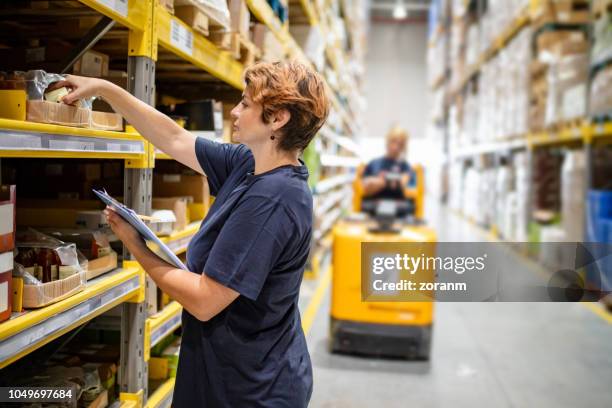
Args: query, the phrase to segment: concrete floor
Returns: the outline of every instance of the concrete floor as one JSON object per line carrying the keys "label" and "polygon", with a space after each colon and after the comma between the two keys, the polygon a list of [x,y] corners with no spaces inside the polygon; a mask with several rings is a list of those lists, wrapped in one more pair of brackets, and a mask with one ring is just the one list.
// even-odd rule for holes
{"label": "concrete floor", "polygon": [[[592,308],[576,303],[436,303],[432,356],[431,362],[413,362],[382,360],[330,354],[327,350],[329,289],[323,299],[307,337],[314,368],[314,390],[310,406],[314,408],[411,407],[612,407],[612,319],[594,312]],[[429,221],[436,227],[440,241],[481,241],[488,238],[481,230],[448,211],[430,206]],[[319,281],[306,281],[303,287],[300,304],[304,312]],[[507,262],[526,262],[520,256],[514,255]]]}

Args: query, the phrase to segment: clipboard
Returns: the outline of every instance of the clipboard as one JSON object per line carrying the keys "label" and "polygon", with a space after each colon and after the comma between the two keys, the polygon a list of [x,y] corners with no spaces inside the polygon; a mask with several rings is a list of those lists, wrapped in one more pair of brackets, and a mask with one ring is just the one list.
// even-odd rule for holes
{"label": "clipboard", "polygon": [[137,230],[146,243],[148,248],[152,250],[159,257],[170,264],[180,269],[187,270],[187,268],[178,257],[174,254],[172,250],[165,245],[147,226],[136,212],[113,198],[104,190],[97,190],[93,189],[94,194],[103,201],[106,205],[110,207],[119,215],[133,227]]}

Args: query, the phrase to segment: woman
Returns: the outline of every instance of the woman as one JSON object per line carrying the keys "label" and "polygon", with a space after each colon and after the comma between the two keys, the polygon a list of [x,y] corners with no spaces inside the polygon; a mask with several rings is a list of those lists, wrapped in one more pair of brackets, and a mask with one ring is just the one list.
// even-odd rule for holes
{"label": "woman", "polygon": [[234,137],[241,145],[218,144],[195,136],[178,126],[170,119],[118,87],[103,80],[70,76],[61,84],[73,90],[62,100],[69,104],[81,98],[97,95],[104,99],[148,140],[178,161],[207,176],[211,192],[216,198],[198,232],[191,241],[187,254],[188,272],[170,266],[148,250],[134,229],[107,207],[106,213],[112,229],[162,290],[183,305],[183,335],[173,402],[173,407],[306,407],[312,393],[312,369],[298,310],[299,290],[309,250],[312,230],[312,197],[307,184],[308,171],[298,157],[325,122],[330,107],[321,76],[299,63],[261,63],[245,71],[246,86],[241,102],[231,111],[234,122]]}

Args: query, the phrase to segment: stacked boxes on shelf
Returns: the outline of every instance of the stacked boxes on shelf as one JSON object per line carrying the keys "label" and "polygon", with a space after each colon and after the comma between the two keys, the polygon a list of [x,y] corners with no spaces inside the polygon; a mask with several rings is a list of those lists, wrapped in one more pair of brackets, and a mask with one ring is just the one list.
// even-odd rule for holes
{"label": "stacked boxes on shelf", "polygon": [[13,283],[12,277],[13,267],[13,250],[15,246],[15,217],[16,187],[13,185],[2,185],[0,188],[0,322],[6,320],[10,317],[12,309]]}
{"label": "stacked boxes on shelf", "polygon": [[595,0],[593,3],[593,8],[595,19],[593,26],[593,46],[591,52],[591,64],[593,71],[592,73],[593,77],[590,92],[590,111],[591,115],[596,117],[610,115],[612,112],[612,67],[610,63],[612,60],[612,4],[607,0]]}

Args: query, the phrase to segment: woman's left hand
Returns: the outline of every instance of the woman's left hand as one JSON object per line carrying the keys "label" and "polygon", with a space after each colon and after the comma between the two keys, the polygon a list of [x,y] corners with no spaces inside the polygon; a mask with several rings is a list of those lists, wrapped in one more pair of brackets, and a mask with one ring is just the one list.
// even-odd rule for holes
{"label": "woman's left hand", "polygon": [[123,243],[127,245],[128,243],[133,244],[143,243],[140,235],[134,227],[133,227],[120,216],[110,207],[107,206],[104,212],[105,215],[111,228],[115,234]]}

